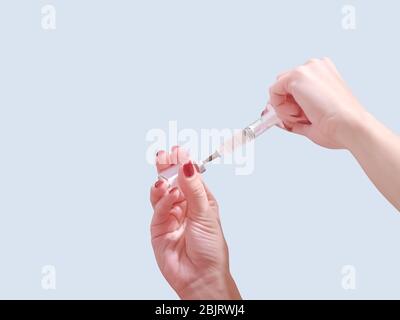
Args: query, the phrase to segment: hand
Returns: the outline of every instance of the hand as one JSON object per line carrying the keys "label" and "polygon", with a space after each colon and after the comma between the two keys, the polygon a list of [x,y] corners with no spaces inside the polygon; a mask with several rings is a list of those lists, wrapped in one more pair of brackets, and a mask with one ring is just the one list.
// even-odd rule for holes
{"label": "hand", "polygon": [[161,171],[172,164],[180,163],[178,182],[179,188],[168,188],[167,183],[160,180],[151,188],[151,201],[154,211],[151,227],[152,244],[158,265],[164,277],[182,299],[240,299],[240,295],[229,270],[228,248],[222,232],[219,216],[217,201],[203,183],[200,175],[187,155],[179,148],[174,148],[170,155],[162,151],[157,154],[157,170]]}
{"label": "hand", "polygon": [[278,77],[277,81],[270,89],[270,101],[287,130],[303,135],[322,146],[330,148],[344,148],[350,151],[358,161],[379,191],[400,211],[400,137],[387,128],[364,109],[350,91],[334,65],[328,58],[320,60],[312,59],[304,65],[285,73]]}
{"label": "hand", "polygon": [[367,113],[352,94],[334,65],[327,57],[323,59],[313,59],[301,66],[278,77],[277,81],[270,89],[270,101],[287,130],[303,135],[320,145],[329,148],[348,148],[348,141],[355,129],[368,117]]}

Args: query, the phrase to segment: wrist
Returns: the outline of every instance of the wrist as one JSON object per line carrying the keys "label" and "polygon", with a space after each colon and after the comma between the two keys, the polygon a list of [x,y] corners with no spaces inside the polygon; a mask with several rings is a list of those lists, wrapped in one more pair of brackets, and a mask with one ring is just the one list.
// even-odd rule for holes
{"label": "wrist", "polygon": [[[343,147],[351,152],[355,146],[358,146],[364,140],[366,135],[368,135],[372,127],[376,126],[376,121],[374,117],[363,109],[353,114],[348,114],[344,116],[340,126],[338,127],[337,134],[337,140]],[[363,107],[359,107],[360,109]]]}
{"label": "wrist", "polygon": [[216,273],[206,275],[197,279],[181,290],[177,291],[177,293],[181,299],[186,300],[240,300],[241,298],[240,294],[234,281],[230,273],[224,274]]}
{"label": "wrist", "polygon": [[362,151],[371,147],[377,139],[379,140],[380,135],[388,130],[376,119],[369,113],[365,112],[353,126],[348,134],[346,144],[346,149],[350,151],[354,155],[355,155]]}

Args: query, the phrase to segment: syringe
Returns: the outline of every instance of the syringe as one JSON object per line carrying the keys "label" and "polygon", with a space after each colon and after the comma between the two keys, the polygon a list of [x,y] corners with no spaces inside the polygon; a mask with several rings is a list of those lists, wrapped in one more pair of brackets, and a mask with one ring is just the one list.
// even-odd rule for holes
{"label": "syringe", "polygon": [[[252,141],[270,128],[281,123],[281,121],[276,114],[274,110],[271,106],[267,106],[261,117],[249,125],[226,141],[213,153],[205,159],[195,164],[200,173],[204,173],[206,170],[206,165],[217,159],[222,157],[227,154],[235,151],[239,147],[251,141]],[[177,185],[177,178],[180,165],[176,164],[171,166],[159,173],[158,178],[167,182],[170,187]]]}

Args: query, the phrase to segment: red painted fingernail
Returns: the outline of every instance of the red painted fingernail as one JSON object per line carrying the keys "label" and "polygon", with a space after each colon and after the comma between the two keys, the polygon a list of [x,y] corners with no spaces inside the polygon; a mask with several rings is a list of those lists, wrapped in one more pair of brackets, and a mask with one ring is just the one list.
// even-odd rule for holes
{"label": "red painted fingernail", "polygon": [[187,162],[189,163],[184,164],[183,168],[183,172],[185,176],[185,177],[189,178],[193,176],[195,172],[194,166],[193,165],[191,161]]}
{"label": "red painted fingernail", "polygon": [[178,189],[179,188],[175,187],[173,188],[168,192],[171,194],[172,194],[178,190]]}
{"label": "red painted fingernail", "polygon": [[154,184],[155,188],[157,188],[161,187],[162,184],[163,186],[163,181],[162,180],[158,180],[155,184],[155,186]]}

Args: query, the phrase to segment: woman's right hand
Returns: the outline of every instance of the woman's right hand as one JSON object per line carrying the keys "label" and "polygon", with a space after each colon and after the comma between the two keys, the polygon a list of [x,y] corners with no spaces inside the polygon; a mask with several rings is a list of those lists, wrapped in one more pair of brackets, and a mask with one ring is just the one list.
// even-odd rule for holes
{"label": "woman's right hand", "polygon": [[320,60],[315,58],[301,66],[278,77],[277,81],[270,89],[270,101],[287,130],[303,135],[320,145],[329,148],[343,148],[349,150],[358,161],[371,180],[385,197],[400,211],[400,137],[374,118],[364,109],[353,95],[341,77],[335,66],[328,58]]}
{"label": "woman's right hand", "polygon": [[322,59],[312,59],[305,64],[280,75],[275,83],[270,89],[270,101],[287,130],[303,135],[322,146],[336,149],[349,148],[348,143],[355,129],[360,126],[368,115],[346,85],[333,63],[327,58]]}

